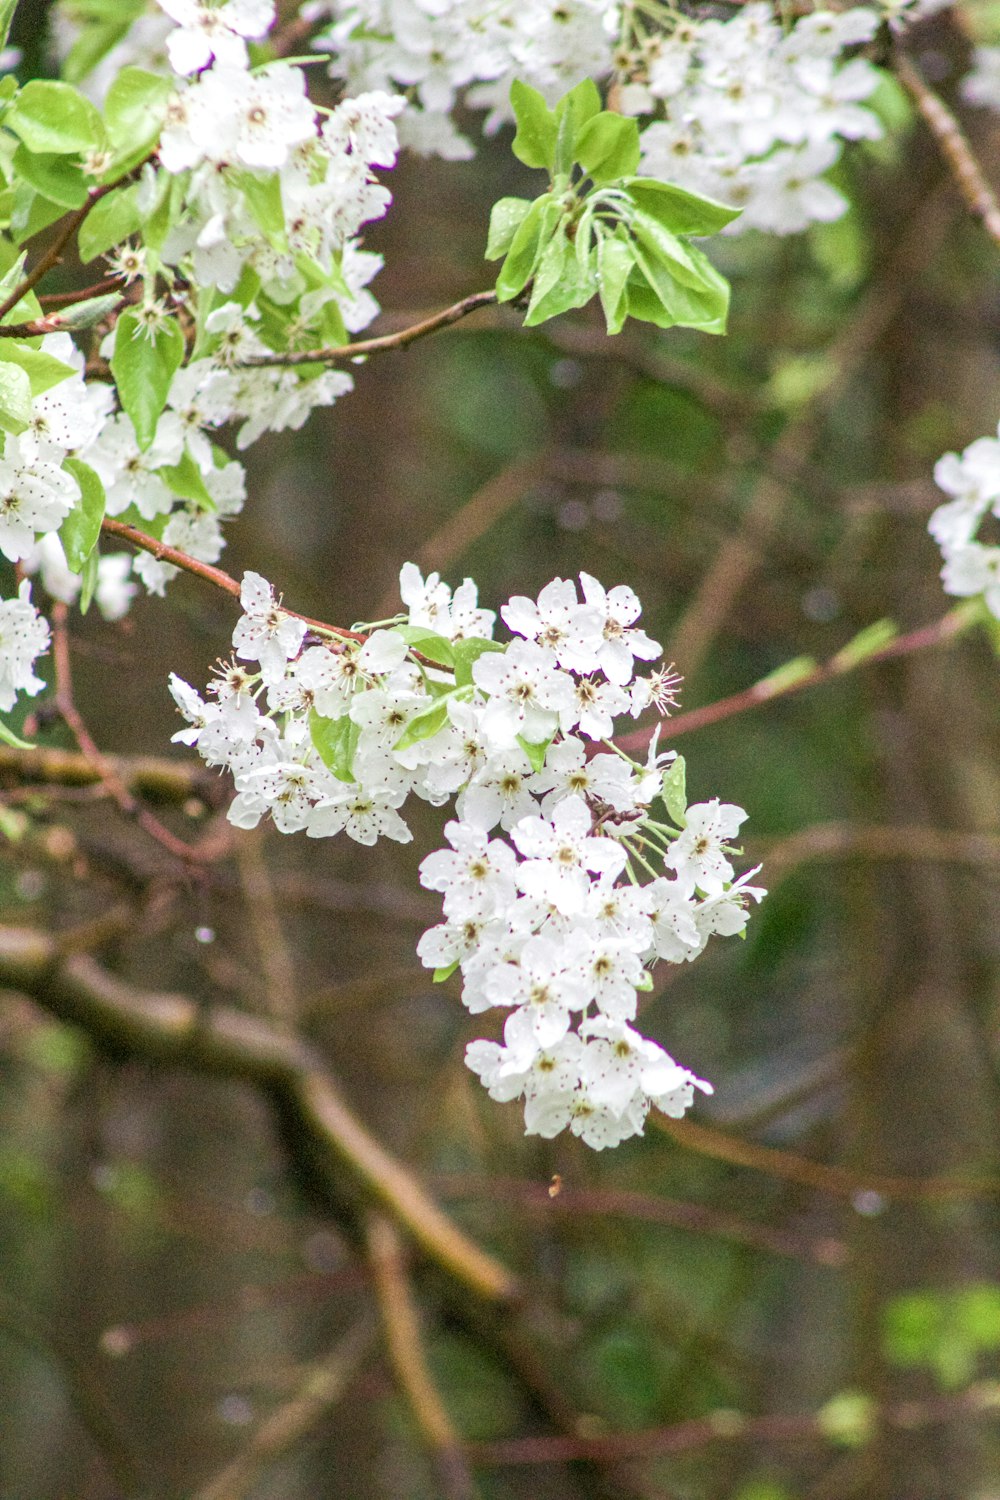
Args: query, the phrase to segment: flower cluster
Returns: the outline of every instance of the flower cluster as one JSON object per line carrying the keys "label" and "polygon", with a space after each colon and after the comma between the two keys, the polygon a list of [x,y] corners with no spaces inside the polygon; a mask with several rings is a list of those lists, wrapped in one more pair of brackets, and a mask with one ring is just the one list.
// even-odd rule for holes
{"label": "flower cluster", "polygon": [[472,146],[457,130],[450,115],[458,99],[488,111],[487,130],[509,117],[508,94],[514,76],[531,84],[553,101],[580,76],[615,79],[618,108],[651,119],[642,136],[644,172],[745,209],[732,233],[753,227],[784,235],[841,215],[847,202],[823,176],[839,157],[842,139],[875,138],[882,132],[876,115],[861,106],[878,84],[879,71],[860,58],[844,61],[844,50],[871,40],[881,17],[868,6],[841,12],[819,10],[782,27],[768,3],[745,4],[731,19],[699,19],[665,3],[625,7],[602,0],[563,0],[512,8],[498,0],[332,0],[303,7],[307,17],[333,17],[318,42],[332,53],[331,70],[357,88],[391,83],[409,92],[415,106],[401,120],[401,137],[408,146],[449,156],[471,155]]}
{"label": "flower cluster", "polygon": [[945,592],[960,597],[969,597],[982,594],[989,611],[1000,619],[1000,545],[987,545],[976,540],[979,527],[988,514],[1000,519],[1000,439],[983,437],[974,441],[961,454],[947,453],[935,465],[934,478],[938,486],[953,498],[935,510],[930,518],[929,530],[940,546],[944,560],[941,576]]}
{"label": "flower cluster", "polygon": [[48,625],[31,603],[29,581],[24,579],[15,598],[0,601],[0,710],[5,712],[13,708],[18,691],[34,697],[45,685],[44,681],[34,675],[34,660],[48,648],[50,634]]}
{"label": "flower cluster", "polygon": [[[318,638],[305,621],[283,610],[265,579],[245,574],[233,661],[223,665],[207,700],[175,676],[171,691],[189,726],[174,737],[233,774],[237,792],[228,817],[245,828],[269,814],[280,830],[322,837],[343,831],[360,843],[412,837],[400,811],[411,792],[437,806],[455,797],[457,818],[445,828],[450,847],[424,859],[420,879],[443,896],[444,921],[424,934],[417,951],[440,976],[461,967],[464,1003],[474,1013],[495,1007],[508,1011],[503,1043],[472,1043],[467,1060],[496,1099],[524,1098],[527,1130],[549,1136],[567,1127],[597,1148],[640,1132],[650,1105],[681,1114],[701,1083],[633,1029],[640,991],[651,987],[650,963],[689,961],[701,952],[711,934],[743,931],[747,901],[763,894],[732,870],[730,844],[746,814],[717,801],[686,807],[682,762],[652,745],[645,763],[634,762],[610,742],[615,716],[670,706],[677,680],[667,669],[636,677],[636,663],[657,659],[661,648],[639,627],[640,602],[627,586],[607,590],[591,575],[548,583],[535,600],[515,596],[500,612],[513,637],[505,646],[493,639],[494,613],[481,608],[471,579],[454,591],[407,563],[400,577],[406,616],[350,636]],[[658,820],[650,809],[659,798],[673,822]]]}
{"label": "flower cluster", "polygon": [[630,79],[621,90],[622,107],[631,113],[658,115],[642,134],[643,171],[744,209],[728,233],[754,228],[785,235],[841,216],[847,201],[823,176],[839,158],[842,140],[873,139],[882,134],[878,117],[862,105],[878,84],[880,72],[863,58],[843,59],[844,50],[870,40],[880,22],[876,11],[864,6],[840,12],[817,10],[782,28],[769,4],[751,2],[729,19],[696,20],[675,12],[670,30],[636,34]]}

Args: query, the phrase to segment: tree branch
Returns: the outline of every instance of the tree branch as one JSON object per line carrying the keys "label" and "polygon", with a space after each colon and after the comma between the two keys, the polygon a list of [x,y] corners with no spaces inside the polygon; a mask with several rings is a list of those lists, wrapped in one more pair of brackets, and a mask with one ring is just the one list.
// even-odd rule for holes
{"label": "tree branch", "polygon": [[494,1303],[512,1303],[520,1291],[511,1272],[472,1241],[443,1213],[403,1164],[391,1155],[350,1111],[321,1059],[300,1039],[289,1036],[261,1018],[228,1007],[209,1009],[183,994],[139,991],[113,975],[86,954],[63,955],[56,939],[32,929],[0,928],[0,984],[19,988],[60,1019],[83,1028],[93,1038],[148,1061],[239,1079],[266,1091],[292,1111],[310,1154],[322,1162],[341,1187],[345,1167],[352,1186],[348,1196],[353,1213],[360,1214],[363,1200],[376,1200],[418,1243],[426,1256],[478,1297]]}
{"label": "tree branch", "polygon": [[911,58],[897,50],[892,59],[893,70],[911,97],[934,138],[964,202],[972,215],[979,219],[990,238],[1000,248],[1000,205],[968,140],[952,112],[926,82]]}
{"label": "tree branch", "polygon": [[406,348],[412,343],[455,323],[481,308],[496,305],[498,300],[494,289],[471,295],[432,316],[399,331],[344,345],[315,350],[296,351],[252,356],[234,363],[234,368],[275,367],[292,367],[316,363],[335,363],[360,359],[385,350]]}

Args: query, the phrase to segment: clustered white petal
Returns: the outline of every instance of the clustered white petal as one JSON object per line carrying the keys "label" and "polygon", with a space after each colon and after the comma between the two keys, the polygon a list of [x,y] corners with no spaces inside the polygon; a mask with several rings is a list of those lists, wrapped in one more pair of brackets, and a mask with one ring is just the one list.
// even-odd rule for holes
{"label": "clustered white petal", "polygon": [[188,727],[174,736],[234,775],[236,794],[228,817],[243,828],[269,815],[279,830],[323,837],[342,832],[361,843],[412,838],[401,811],[410,792],[435,805],[455,796],[457,817],[444,827],[448,846],[424,858],[420,880],[442,896],[443,921],[422,935],[417,953],[440,976],[460,967],[469,1012],[504,1011],[503,1042],[476,1041],[466,1059],[496,1099],[524,1098],[526,1130],[551,1137],[566,1127],[597,1149],[641,1132],[649,1107],[682,1114],[696,1089],[711,1089],[635,1030],[639,993],[652,987],[651,964],[695,959],[713,933],[732,935],[744,929],[748,903],[764,893],[733,872],[731,844],[747,814],[717,799],[682,810],[672,798],[673,822],[653,814],[667,767],[678,769],[674,752],[658,753],[655,735],[644,764],[610,746],[597,750],[606,730],[581,703],[581,685],[614,698],[606,717],[654,701],[652,693],[630,694],[636,662],[657,657],[661,648],[639,628],[640,602],[629,588],[604,589],[592,576],[550,582],[534,600],[518,595],[499,611],[516,636],[505,645],[493,639],[494,613],[481,608],[471,579],[456,589],[406,563],[399,579],[407,615],[358,635],[319,639],[282,607],[269,583],[254,572],[244,575],[234,661],[222,667],[206,699],[176,677],[171,690]]}
{"label": "clustered white petal", "polygon": [[945,592],[960,597],[982,596],[991,613],[1000,619],[1000,545],[983,543],[976,539],[979,528],[988,515],[1000,519],[1000,439],[983,437],[972,442],[961,454],[947,453],[935,465],[934,475],[937,485],[953,498],[933,511],[928,528],[940,547],[944,561],[941,577]]}

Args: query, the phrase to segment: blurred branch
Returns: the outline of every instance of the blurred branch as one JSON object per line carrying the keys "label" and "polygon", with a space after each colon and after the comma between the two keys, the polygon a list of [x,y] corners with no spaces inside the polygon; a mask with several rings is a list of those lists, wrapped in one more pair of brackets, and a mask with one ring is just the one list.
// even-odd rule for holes
{"label": "blurred branch", "polygon": [[[577,1459],[606,1460],[686,1453],[720,1442],[767,1443],[792,1442],[838,1442],[836,1396],[828,1408],[804,1415],[774,1415],[754,1417],[726,1409],[657,1429],[622,1433],[599,1437],[532,1437],[467,1444],[467,1452],[476,1464],[493,1466],[562,1463]],[[957,1393],[877,1407],[858,1394],[861,1405],[856,1418],[862,1443],[877,1423],[907,1431],[967,1417],[994,1417],[1000,1404],[1000,1383],[982,1380]]]}
{"label": "blurred branch", "polygon": [[192,1493],[190,1500],[241,1500],[258,1481],[264,1469],[295,1445],[343,1396],[371,1351],[375,1340],[375,1330],[371,1319],[365,1314],[345,1336],[326,1360],[306,1366],[294,1395],[267,1416],[250,1438],[243,1451],[210,1480]]}
{"label": "blurred branch", "polygon": [[393,1225],[380,1213],[368,1215],[366,1230],[368,1257],[390,1362],[419,1432],[433,1458],[444,1500],[472,1500],[476,1492],[460,1441],[436,1387],[423,1350],[419,1321],[407,1276],[400,1239]]}
{"label": "blurred branch", "polygon": [[[149,757],[127,757],[110,755],[103,758],[130,792],[159,801],[182,804],[194,796],[211,805],[217,801],[218,780],[202,764]],[[81,753],[62,749],[38,747],[23,751],[0,743],[0,781],[14,778],[21,783],[40,783],[77,788],[103,784],[101,775],[89,757]]]}
{"label": "blurred branch", "polygon": [[752,1221],[699,1204],[687,1203],[632,1191],[561,1187],[555,1195],[546,1183],[500,1177],[478,1177],[461,1173],[435,1176],[434,1185],[445,1198],[476,1196],[502,1203],[513,1201],[543,1213],[578,1218],[612,1216],[717,1236],[758,1250],[834,1268],[842,1267],[848,1259],[848,1249],[842,1241],[829,1237],[814,1239]]}
{"label": "blurred branch", "polygon": [[764,851],[769,873],[784,874],[802,863],[858,857],[881,860],[910,860],[968,864],[987,867],[1000,864],[1000,835],[957,832],[926,827],[905,825],[865,826],[842,821],[813,825],[776,842]]}
{"label": "blurred branch", "polygon": [[1000,205],[970,144],[953,113],[930,87],[911,58],[898,50],[892,56],[892,69],[911,97],[933,136],[963,200],[972,215],[979,219],[990,238],[1000,248]]}
{"label": "blurred branch", "polygon": [[149,1062],[237,1078],[266,1091],[292,1112],[302,1136],[301,1149],[308,1164],[314,1159],[346,1170],[354,1189],[346,1195],[352,1213],[359,1213],[364,1200],[376,1199],[411,1234],[428,1257],[478,1297],[507,1304],[519,1291],[512,1273],[473,1242],[446,1217],[402,1163],[391,1155],[350,1111],[321,1060],[298,1038],[287,1036],[269,1022],[229,1007],[206,1008],[185,995],[138,990],[110,973],[85,954],[63,958],[56,941],[38,930],[0,928],[0,984],[20,988],[58,1018],[83,1028],[93,1038]]}
{"label": "blurred branch", "polygon": [[[861,666],[902,657],[933,646],[950,643],[975,625],[980,613],[979,601],[973,600],[954,607],[937,621],[895,638],[873,650],[853,651],[851,641],[825,663],[812,664],[806,659],[801,664],[801,670],[789,671],[797,663],[791,663],[740,692],[671,718],[664,727],[663,741],[666,745],[679,736],[714,724],[776,699],[788,696],[848,674]],[[630,753],[644,749],[650,742],[654,729],[636,731],[616,739],[618,747]]]}
{"label": "blurred branch", "polygon": [[258,955],[268,1009],[276,1024],[288,1031],[293,1030],[299,1007],[294,962],[279,915],[271,873],[263,851],[267,831],[265,825],[252,830],[235,841],[234,850],[241,883],[246,917]]}
{"label": "blurred branch", "polygon": [[886,1199],[906,1202],[971,1200],[986,1201],[1000,1198],[1000,1179],[963,1180],[933,1177],[905,1177],[881,1174],[861,1174],[840,1166],[830,1166],[790,1152],[765,1146],[691,1120],[676,1120],[654,1113],[650,1117],[656,1127],[672,1137],[678,1144],[704,1156],[759,1171],[771,1177],[793,1182],[816,1191],[852,1200],[860,1193],[873,1192]]}
{"label": "blurred branch", "polygon": [[723,543],[675,629],[668,652],[688,678],[694,675],[724,624],[729,613],[764,558],[762,539],[774,534],[786,505],[787,484],[773,476],[804,468],[826,414],[840,396],[865,357],[896,316],[911,281],[932,258],[949,224],[939,195],[925,196],[886,255],[880,276],[872,282],[826,353],[833,375],[788,423],[764,459],[767,471],[758,480],[737,531]]}
{"label": "blurred branch", "polygon": [[251,356],[234,364],[233,368],[272,367],[285,367],[319,363],[332,363],[360,360],[372,354],[393,349],[404,349],[414,342],[453,324],[481,308],[496,305],[498,300],[494,289],[470,295],[445,309],[399,331],[343,345],[314,350],[298,351]]}

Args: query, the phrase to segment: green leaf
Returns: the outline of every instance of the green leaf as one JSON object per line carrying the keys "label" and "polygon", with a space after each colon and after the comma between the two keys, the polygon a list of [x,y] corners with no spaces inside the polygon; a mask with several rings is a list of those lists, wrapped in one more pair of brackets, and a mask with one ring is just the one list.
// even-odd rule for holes
{"label": "green leaf", "polygon": [[835,672],[847,671],[858,665],[893,641],[898,635],[898,628],[892,620],[882,619],[865,628],[835,654],[830,663],[831,670]]}
{"label": "green leaf", "polygon": [[15,435],[26,430],[31,420],[31,391],[28,374],[15,363],[0,363],[0,428]]}
{"label": "green leaf", "polygon": [[473,680],[472,668],[476,660],[486,652],[503,652],[505,648],[502,643],[483,638],[470,637],[452,642],[456,687],[472,686]]}
{"label": "green leaf", "polygon": [[94,470],[78,459],[66,458],[62,467],[75,478],[81,490],[80,500],[63,522],[59,532],[68,565],[72,572],[79,574],[96,546],[105,512],[105,491],[101,480]]}
{"label": "green leaf", "polygon": [[552,742],[552,738],[540,743],[530,743],[521,736],[517,736],[517,742],[526,754],[533,771],[540,772],[544,766],[547,751]]}
{"label": "green leaf", "polygon": [[0,338],[0,364],[18,365],[27,375],[31,396],[38,396],[75,373],[71,367],[48,353],[16,340]]}
{"label": "green leaf", "polygon": [[75,330],[92,327],[98,323],[122,303],[123,299],[121,293],[110,293],[104,295],[88,299],[60,310],[58,325],[60,329]]}
{"label": "green leaf", "polygon": [[660,794],[671,819],[682,830],[686,825],[687,798],[686,793],[686,765],[683,756],[677,756],[663,774],[661,780]]}
{"label": "green leaf", "polygon": [[623,184],[638,208],[657,221],[666,229],[676,234],[706,235],[715,233],[736,219],[742,211],[676,186],[645,177],[629,177]]}
{"label": "green leaf", "polygon": [[577,258],[574,244],[561,227],[547,245],[538,265],[525,322],[526,327],[535,326],[568,310],[584,305],[594,294],[597,288],[596,268],[589,263],[582,268]]}
{"label": "green leaf", "polygon": [[437,734],[448,723],[448,707],[446,697],[437,701],[430,708],[423,710],[410,719],[405,730],[392,748],[397,751],[404,750]]}
{"label": "green leaf", "polygon": [[14,205],[11,213],[10,232],[18,244],[30,239],[54,222],[64,216],[65,210],[63,205],[54,203],[21,178],[17,178],[14,191]]}
{"label": "green leaf", "polygon": [[0,47],[6,46],[14,13],[19,0],[0,0]]}
{"label": "green leaf", "polygon": [[88,75],[111,49],[126,35],[133,23],[146,9],[146,0],[88,0],[85,16],[81,16],[82,26],[80,32],[63,63],[61,71],[64,79],[75,84]]}
{"label": "green leaf", "polygon": [[590,119],[601,111],[601,100],[599,91],[593,80],[588,78],[577,85],[559,100],[555,108],[557,131],[555,157],[555,174],[568,176],[577,157],[577,145],[584,127]]}
{"label": "green leaf", "polygon": [[26,84],[7,113],[4,122],[32,152],[65,155],[88,151],[104,143],[104,128],[100,115],[94,105],[73,86],[65,82],[35,79]]}
{"label": "green leaf", "polygon": [[544,98],[537,90],[515,79],[510,89],[510,100],[517,124],[517,129],[511,150],[526,166],[552,169],[555,159],[557,128],[556,116],[548,107]]}
{"label": "green leaf", "polygon": [[360,733],[360,727],[346,714],[337,719],[330,719],[320,715],[314,710],[310,710],[309,723],[311,741],[324,763],[339,780],[353,782],[352,767]]}
{"label": "green leaf", "polygon": [[634,265],[634,256],[631,246],[624,237],[615,236],[603,236],[598,240],[597,255],[597,276],[598,288],[609,334],[616,334],[621,331],[628,313],[627,282]]}
{"label": "green leaf", "polygon": [[172,319],[165,320],[155,331],[155,338],[149,337],[138,313],[128,309],[118,320],[114,352],[110,362],[123,408],[133,423],[140,448],[146,451],[154,440],[159,417],[163,410],[173,376],[183,361],[185,349],[184,338],[178,323]]}
{"label": "green leaf", "polygon": [[779,667],[755,684],[755,690],[765,697],[774,696],[788,690],[811,675],[816,670],[817,664],[816,659],[806,654],[793,659]]}
{"label": "green leaf", "polygon": [[576,144],[576,159],[596,184],[604,184],[635,174],[640,158],[639,131],[636,119],[621,116],[609,111],[603,111],[586,122],[579,133]]}
{"label": "green leaf", "polygon": [[271,242],[285,243],[285,221],[279,174],[271,172],[261,176],[249,171],[242,171],[231,175],[231,179],[242,193],[259,228]]}
{"label": "green leaf", "polygon": [[699,291],[682,285],[670,275],[669,270],[646,257],[637,248],[636,267],[641,276],[632,275],[628,284],[629,315],[665,328],[681,325],[716,334],[725,333],[729,286],[720,278],[721,288],[704,288]]}
{"label": "green leaf", "polygon": [[531,278],[544,247],[548,242],[562,215],[562,207],[547,194],[533,203],[513,237],[507,257],[496,281],[497,298],[502,302],[510,300],[521,292]]}
{"label": "green leaf", "polygon": [[138,184],[133,183],[99,199],[81,224],[78,233],[78,245],[81,261],[86,264],[113,247],[121,244],[140,229],[141,219],[137,203]]}
{"label": "green leaf", "polygon": [[173,90],[172,80],[130,65],[117,74],[107,93],[104,106],[107,135],[116,157],[115,174],[120,175],[122,163],[118,158],[144,157],[157,141],[165,118],[167,104]]}
{"label": "green leaf", "polygon": [[217,512],[217,506],[206,486],[199,467],[186,448],[180,460],[176,465],[159,467],[156,472],[165,482],[175,497],[192,501],[208,512]]}
{"label": "green leaf", "polygon": [[36,748],[34,744],[26,741],[21,738],[0,719],[0,740],[9,745],[15,748],[28,750]]}
{"label": "green leaf", "polygon": [[33,153],[22,145],[16,151],[13,158],[13,167],[18,176],[46,198],[64,209],[78,210],[87,200],[87,183],[80,164],[69,156]]}
{"label": "green leaf", "polygon": [[436,984],[445,982],[458,969],[460,961],[456,960],[449,965],[438,968],[433,971],[432,982]]}
{"label": "green leaf", "polygon": [[633,216],[630,226],[637,247],[648,259],[665,268],[675,281],[697,290],[722,280],[702,251],[679,238],[645,213],[638,211]]}
{"label": "green leaf", "polygon": [[454,656],[452,643],[439,634],[424,626],[405,625],[393,626],[394,633],[400,636],[410,647],[435,664],[447,667],[454,666]]}
{"label": "green leaf", "polygon": [[79,607],[81,614],[86,615],[92,602],[98,579],[99,552],[96,546],[86,559],[81,574],[81,592],[79,600]]}
{"label": "green leaf", "polygon": [[530,200],[513,197],[504,197],[494,204],[491,212],[487,246],[484,257],[489,260],[496,260],[508,253],[516,233],[532,206]]}

